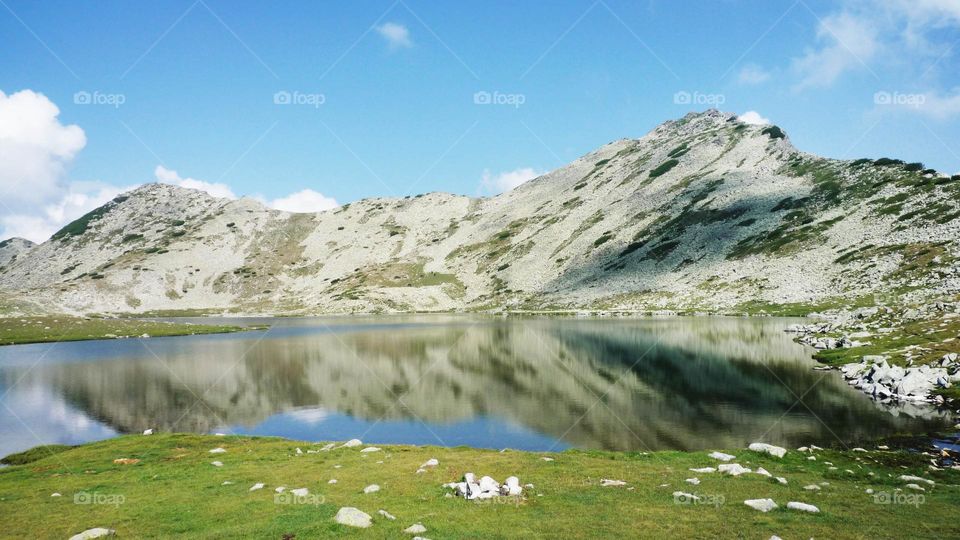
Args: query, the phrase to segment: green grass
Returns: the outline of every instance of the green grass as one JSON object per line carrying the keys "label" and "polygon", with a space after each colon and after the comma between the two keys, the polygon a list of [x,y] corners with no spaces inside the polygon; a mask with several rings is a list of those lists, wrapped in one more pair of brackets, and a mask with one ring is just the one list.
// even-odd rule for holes
{"label": "green grass", "polygon": [[657,167],[653,169],[649,172],[649,177],[654,178],[658,177],[666,173],[680,163],[677,159],[669,159]]}
{"label": "green grass", "polygon": [[152,337],[236,332],[250,329],[238,326],[206,325],[152,321],[133,319],[84,318],[65,316],[19,317],[0,318],[0,345],[89,340],[126,337],[139,337],[147,333]]}
{"label": "green grass", "polygon": [[[549,455],[556,461],[542,461],[543,453],[430,447],[382,446],[380,452],[361,454],[357,448],[296,455],[295,449],[316,450],[316,444],[271,438],[164,435],[127,436],[74,448],[0,471],[0,530],[43,538],[64,538],[94,526],[116,529],[119,537],[156,538],[284,538],[362,537],[367,538],[410,538],[401,531],[415,522],[423,523],[428,538],[767,538],[775,534],[784,538],[886,538],[902,534],[914,538],[948,538],[960,535],[955,513],[960,501],[957,471],[928,472],[926,458],[918,454],[873,451],[866,453],[824,450],[812,461],[792,450],[782,459],[738,449],[730,451],[741,465],[788,478],[786,487],[754,473],[738,477],[691,473],[688,468],[717,465],[703,452],[616,453],[593,451],[568,451]],[[502,480],[510,474],[535,485],[520,498],[485,503],[445,497],[441,484],[458,480],[468,471]],[[895,478],[904,473],[935,479],[919,504],[877,504],[866,488],[890,494],[905,484]],[[343,506],[354,506],[374,517],[370,529],[352,529],[335,523],[332,516]],[[309,504],[292,504],[273,493],[276,486],[310,489]],[[772,497],[781,507],[767,514],[745,507],[744,499]],[[784,509],[788,501],[803,501],[820,507],[821,514],[808,514]],[[674,490],[697,494],[713,504],[684,504],[674,501]],[[414,473],[420,464],[435,457],[441,464],[421,474]],[[627,481],[626,487],[600,487],[602,477]],[[362,488],[374,482],[382,487],[376,494],[362,494]],[[818,492],[804,491],[803,485],[830,482]],[[117,457],[141,460],[133,465],[114,464]],[[398,517],[392,522],[376,514],[381,508]],[[695,487],[683,481],[696,475],[703,482]],[[251,493],[248,489],[257,481],[267,486]],[[225,454],[208,454],[214,446],[227,449]],[[103,504],[74,504],[76,500],[98,500]],[[223,461],[223,468],[209,465],[213,460]]]}

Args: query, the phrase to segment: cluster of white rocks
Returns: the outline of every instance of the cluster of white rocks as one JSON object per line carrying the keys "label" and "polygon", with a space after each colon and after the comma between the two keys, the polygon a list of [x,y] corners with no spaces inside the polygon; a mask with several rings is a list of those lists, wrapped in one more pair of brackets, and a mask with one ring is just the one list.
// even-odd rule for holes
{"label": "cluster of white rocks", "polygon": [[469,500],[482,499],[488,499],[503,496],[520,496],[523,489],[519,483],[519,479],[515,476],[508,477],[502,485],[491,477],[484,476],[477,480],[475,475],[471,472],[466,472],[461,482],[453,482],[445,484],[443,487],[454,490],[457,495]]}
{"label": "cluster of white rocks", "polygon": [[931,365],[923,365],[912,367],[891,366],[883,356],[864,356],[862,361],[843,365],[840,369],[849,384],[880,400],[919,401],[933,401],[939,403],[943,401],[942,396],[930,397],[930,393],[938,388],[949,388],[960,380],[960,364],[957,353],[945,354],[938,362]]}

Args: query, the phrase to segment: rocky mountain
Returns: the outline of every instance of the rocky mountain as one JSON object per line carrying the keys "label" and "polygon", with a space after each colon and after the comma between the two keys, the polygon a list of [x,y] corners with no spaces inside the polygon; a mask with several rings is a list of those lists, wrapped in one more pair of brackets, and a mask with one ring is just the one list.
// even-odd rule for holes
{"label": "rocky mountain", "polygon": [[0,289],[53,310],[77,312],[138,312],[172,310],[295,313],[486,309],[757,309],[773,304],[854,305],[890,302],[905,298],[956,294],[960,287],[957,239],[960,235],[960,176],[945,176],[920,164],[886,158],[849,161],[823,158],[796,150],[780,127],[747,125],[733,115],[711,110],[664,123],[640,139],[618,140],[496,198],[475,198],[439,193],[403,198],[362,200],[321,214],[295,214],[267,209],[256,201],[218,199],[201,192],[160,184],[149,184],[121,196],[76,221],[0,269]]}
{"label": "rocky mountain", "polygon": [[0,241],[0,271],[17,260],[17,258],[21,256],[37,245],[33,242],[26,239],[14,237],[6,240]]}

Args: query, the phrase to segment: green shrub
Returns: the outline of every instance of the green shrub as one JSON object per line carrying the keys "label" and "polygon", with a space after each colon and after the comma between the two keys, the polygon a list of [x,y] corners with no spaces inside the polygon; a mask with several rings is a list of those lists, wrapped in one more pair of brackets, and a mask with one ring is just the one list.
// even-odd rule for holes
{"label": "green shrub", "polygon": [[904,169],[910,172],[915,172],[920,171],[924,169],[923,163],[917,162],[913,163],[905,164]]}
{"label": "green shrub", "polygon": [[873,165],[876,166],[906,165],[903,160],[888,158],[884,157],[874,161]]}
{"label": "green shrub", "polygon": [[670,159],[654,169],[650,171],[649,176],[651,178],[655,178],[660,176],[666,173],[679,164],[679,161],[675,159]]}
{"label": "green shrub", "polygon": [[134,233],[135,234],[129,234],[125,235],[122,239],[122,243],[126,243],[134,241],[143,240],[143,235]]}
{"label": "green shrub", "polygon": [[761,133],[767,135],[772,139],[784,139],[786,136],[782,129],[775,125],[766,128],[761,131]]}

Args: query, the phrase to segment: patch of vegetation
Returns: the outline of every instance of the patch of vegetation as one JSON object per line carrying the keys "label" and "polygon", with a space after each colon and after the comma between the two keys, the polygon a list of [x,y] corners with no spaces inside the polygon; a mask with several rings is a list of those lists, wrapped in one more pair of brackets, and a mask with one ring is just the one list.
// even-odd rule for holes
{"label": "patch of vegetation", "polygon": [[686,154],[689,150],[688,143],[684,142],[683,144],[671,150],[668,154],[668,158],[679,158]]}
{"label": "patch of vegetation", "polygon": [[876,159],[873,163],[873,165],[878,167],[895,166],[901,166],[906,164],[903,160],[888,158],[884,158]]}
{"label": "patch of vegetation", "polygon": [[593,244],[595,248],[607,242],[615,237],[614,233],[608,231],[604,233],[601,237],[597,238]]}
{"label": "patch of vegetation", "polygon": [[774,125],[775,126],[770,126],[762,130],[760,134],[768,135],[772,139],[784,139],[786,136],[782,129]]}
{"label": "patch of vegetation", "polygon": [[675,159],[669,159],[657,167],[653,169],[649,172],[649,178],[656,178],[668,172],[680,163]]}
{"label": "patch of vegetation", "polygon": [[126,235],[122,238],[121,243],[127,243],[137,241],[142,241],[145,237],[141,234],[132,233]]}
{"label": "patch of vegetation", "polygon": [[151,337],[237,332],[247,329],[237,326],[189,324],[131,319],[84,318],[65,316],[55,316],[12,318],[0,318],[0,345],[106,339],[129,337],[138,337],[148,333]]}
{"label": "patch of vegetation", "polygon": [[99,220],[108,213],[116,204],[114,200],[106,204],[91,211],[70,223],[65,226],[51,236],[51,240],[65,240],[72,236],[78,236],[87,231],[91,224]]}
{"label": "patch of vegetation", "polygon": [[72,449],[76,447],[66,445],[54,444],[40,446],[17,453],[8,455],[0,459],[0,464],[13,466],[18,465],[26,465],[48,457],[57,455]]}

